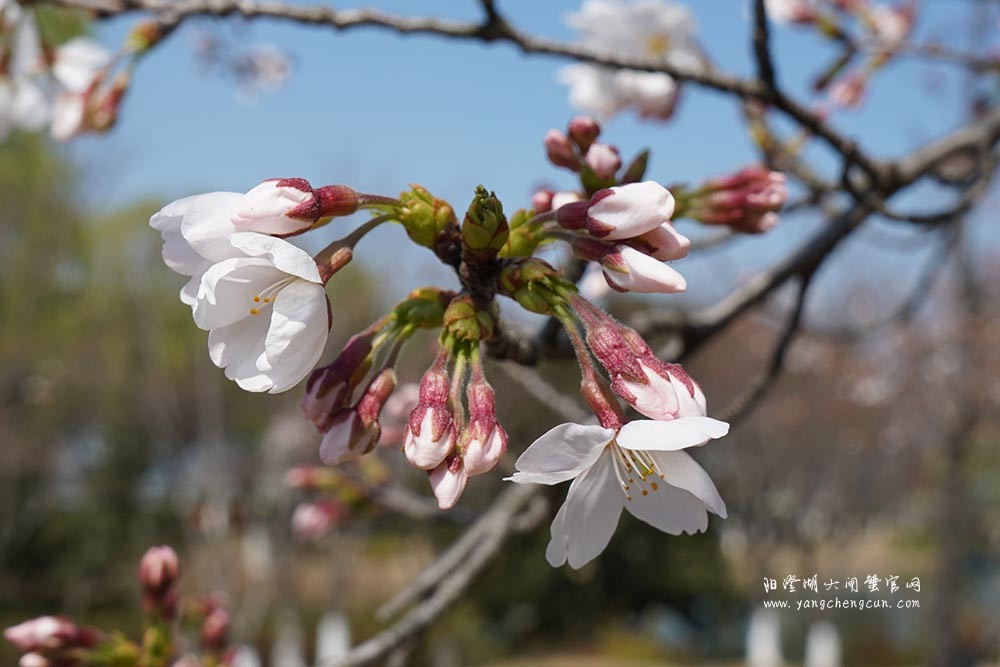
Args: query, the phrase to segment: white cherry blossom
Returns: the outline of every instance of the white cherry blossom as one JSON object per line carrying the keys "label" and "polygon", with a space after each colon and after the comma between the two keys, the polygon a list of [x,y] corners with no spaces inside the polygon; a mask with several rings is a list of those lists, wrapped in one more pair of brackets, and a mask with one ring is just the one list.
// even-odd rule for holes
{"label": "white cherry blossom", "polygon": [[231,220],[232,211],[244,195],[233,192],[213,192],[188,197],[172,202],[151,217],[150,225],[161,233],[163,241],[162,258],[170,269],[190,279],[180,292],[180,300],[193,308],[196,304],[202,276],[214,263],[242,255],[230,242],[230,237],[237,231]]}
{"label": "white cherry blossom", "polygon": [[[696,68],[702,66],[695,38],[695,20],[689,9],[683,5],[665,0],[587,0],[579,12],[569,16],[568,23],[580,32],[582,44],[596,50],[619,56],[657,60],[677,67]],[[663,73],[624,70],[617,71],[591,64],[574,64],[561,69],[559,80],[570,87],[570,102],[574,106],[601,117],[607,117],[625,108],[632,107],[642,116],[664,120],[672,115],[680,90],[673,78]]]}
{"label": "white cherry blossom", "polygon": [[247,391],[278,393],[289,389],[300,382],[312,369],[323,352],[330,326],[329,303],[317,265],[309,254],[284,240],[252,232],[235,233],[228,239],[241,256],[225,259],[209,267],[202,277],[193,313],[196,325],[209,331],[209,352],[213,363],[226,370],[226,376]]}
{"label": "white cherry blossom", "polygon": [[566,498],[551,526],[551,539],[546,552],[547,561],[556,568],[567,562],[578,569],[599,555],[610,541],[623,508],[644,522],[669,534],[696,533],[706,529],[709,511],[726,518],[726,507],[709,476],[699,464],[683,450],[727,435],[729,424],[706,417],[692,416],[666,421],[644,420],[629,422],[617,430],[596,425],[561,424],[540,437],[515,462],[516,471],[509,481],[552,485],[573,479]]}

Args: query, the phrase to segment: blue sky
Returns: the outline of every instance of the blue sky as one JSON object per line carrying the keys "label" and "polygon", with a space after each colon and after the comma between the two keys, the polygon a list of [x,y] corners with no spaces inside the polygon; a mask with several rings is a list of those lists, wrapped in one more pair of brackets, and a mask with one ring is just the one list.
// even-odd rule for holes
{"label": "blue sky", "polygon": [[[540,142],[547,128],[564,126],[574,112],[555,76],[564,60],[521,54],[512,46],[459,42],[424,36],[400,37],[374,28],[337,33],[327,29],[266,21],[200,19],[180,29],[140,65],[117,127],[107,136],[82,138],[65,149],[85,171],[81,205],[96,211],[108,210],[148,195],[168,199],[211,190],[246,190],[266,177],[302,176],[316,185],[341,182],[372,193],[395,194],[414,181],[463,209],[477,183],[496,190],[510,210],[524,205],[539,181],[569,186],[573,181],[546,164]],[[607,122],[604,137],[630,155],[646,145],[654,151],[648,176],[667,183],[693,180],[742,167],[755,155],[730,97],[688,86],[676,117],[669,123],[649,123],[624,114]],[[862,111],[839,114],[832,122],[863,140],[880,156],[896,155],[953,127],[960,118],[960,81],[954,70],[901,59],[882,72]],[[251,104],[239,101],[233,81],[207,74],[194,55],[195,37],[200,29],[212,29],[238,44],[271,43],[293,56],[296,70],[286,87]],[[720,68],[742,74],[752,74],[747,16],[743,0],[696,0],[688,3],[698,18],[700,40]],[[774,38],[781,81],[807,101],[809,80],[834,53],[825,42],[803,30],[775,27]],[[500,7],[521,30],[569,40],[574,36],[563,20],[581,0],[500,0]],[[787,241],[763,243],[753,238],[735,245],[740,267],[721,271],[720,286],[784,253],[790,244],[815,227],[815,219],[786,224],[777,234]],[[964,0],[925,1],[918,29],[920,39],[942,38],[955,46],[972,4]],[[474,0],[427,1],[383,0],[369,4],[390,12],[476,19],[480,9]],[[119,45],[138,17],[132,16],[101,24],[95,35],[110,48]]]}

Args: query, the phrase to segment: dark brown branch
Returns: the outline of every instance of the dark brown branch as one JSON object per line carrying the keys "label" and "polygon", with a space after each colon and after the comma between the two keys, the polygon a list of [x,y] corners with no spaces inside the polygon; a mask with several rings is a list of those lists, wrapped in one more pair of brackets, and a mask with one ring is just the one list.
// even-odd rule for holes
{"label": "dark brown branch", "polygon": [[753,46],[760,80],[768,90],[773,92],[777,90],[775,69],[771,55],[769,41],[769,26],[765,4],[765,0],[754,0],[753,6],[754,12]]}

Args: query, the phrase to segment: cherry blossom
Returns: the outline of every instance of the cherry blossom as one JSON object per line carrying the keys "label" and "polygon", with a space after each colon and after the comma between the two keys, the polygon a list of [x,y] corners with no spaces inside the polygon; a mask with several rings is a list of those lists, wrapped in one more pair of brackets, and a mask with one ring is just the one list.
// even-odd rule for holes
{"label": "cherry blossom", "polygon": [[196,325],[209,331],[209,353],[213,363],[226,370],[226,376],[247,391],[278,393],[297,385],[312,369],[322,353],[330,327],[329,303],[317,265],[308,253],[281,239],[251,232],[234,233],[228,240],[240,255],[214,263],[203,273],[193,313]]}
{"label": "cherry blossom", "polygon": [[[571,15],[567,22],[581,33],[582,43],[597,50],[623,56],[658,60],[677,67],[697,68],[702,65],[694,37],[696,21],[687,7],[667,0],[587,0],[578,13]],[[624,70],[616,71],[594,65],[577,63],[563,68],[559,74],[560,81],[570,87],[570,102],[574,106],[601,117],[608,117],[625,108],[632,107],[643,117],[665,120],[672,116],[678,98],[679,88],[673,78],[663,73]]]}
{"label": "cherry blossom", "polygon": [[553,521],[546,559],[555,568],[567,562],[578,569],[599,555],[610,541],[623,508],[649,525],[671,534],[694,533],[706,530],[709,511],[726,518],[726,507],[707,473],[683,450],[726,435],[729,424],[705,417],[686,417],[669,421],[642,420],[630,422],[618,429],[567,423],[555,427],[536,440],[515,462],[516,471],[509,481],[552,485],[573,479],[564,503]]}

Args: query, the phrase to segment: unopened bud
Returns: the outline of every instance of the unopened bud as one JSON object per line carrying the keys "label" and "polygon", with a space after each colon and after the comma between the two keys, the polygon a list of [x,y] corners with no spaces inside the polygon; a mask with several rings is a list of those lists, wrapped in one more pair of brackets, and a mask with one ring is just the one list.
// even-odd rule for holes
{"label": "unopened bud", "polygon": [[332,185],[314,190],[307,180],[299,178],[269,179],[256,186],[244,195],[237,204],[231,218],[233,223],[238,229],[285,237],[301,233],[314,227],[322,220],[352,214],[358,210],[360,200],[357,192],[348,186]]}
{"label": "unopened bud", "polygon": [[155,597],[160,597],[176,585],[180,574],[180,564],[176,552],[169,546],[159,546],[148,549],[141,560],[139,568],[139,580],[146,594]]}
{"label": "unopened bud", "polygon": [[230,615],[226,609],[219,607],[210,612],[201,624],[201,642],[204,649],[209,652],[218,653],[224,650],[228,642],[228,638],[230,626]]}
{"label": "unopened bud", "polygon": [[552,129],[545,136],[544,143],[548,159],[556,166],[568,169],[574,171],[579,171],[580,167],[580,159],[575,150],[573,143],[567,135],[558,130]]}
{"label": "unopened bud", "polygon": [[363,379],[371,365],[371,356],[374,333],[366,332],[352,337],[334,361],[329,365],[315,369],[307,381],[305,394],[301,400],[300,405],[307,419],[315,425],[320,432],[327,431],[334,416],[347,405],[354,390]]}
{"label": "unopened bud", "polygon": [[480,370],[469,384],[466,391],[469,411],[469,423],[462,437],[462,455],[465,471],[468,476],[473,476],[487,472],[495,467],[507,449],[507,434],[497,421],[496,416],[494,390],[482,376]]}
{"label": "unopened bud", "polygon": [[596,143],[590,147],[585,156],[584,160],[586,164],[600,180],[612,180],[622,164],[618,149],[607,144]]}
{"label": "unopened bud", "polygon": [[532,207],[536,213],[545,213],[552,210],[553,197],[555,193],[551,190],[543,189],[536,192],[531,199]]}
{"label": "unopened bud", "polygon": [[463,341],[476,342],[488,339],[493,335],[494,325],[492,316],[484,310],[476,307],[470,297],[459,297],[452,300],[444,314],[443,321],[444,327],[449,336],[457,340]]}
{"label": "unopened bud", "polygon": [[463,492],[468,480],[468,475],[465,469],[461,456],[454,454],[428,473],[430,483],[434,494],[438,501],[439,509],[446,510],[452,508],[457,503]]}
{"label": "unopened bud", "polygon": [[576,116],[569,121],[568,128],[568,133],[569,137],[577,146],[581,152],[585,154],[601,133],[601,126],[595,119],[589,116]]}
{"label": "unopened bud", "polygon": [[403,226],[412,240],[419,245],[433,248],[438,239],[450,227],[457,226],[457,221],[453,208],[446,202],[434,197],[424,188],[418,185],[412,185],[412,189],[400,195],[400,205],[397,211],[397,219]]}
{"label": "unopened bud", "polygon": [[448,356],[442,351],[434,364],[426,371],[421,379],[417,406],[410,414],[404,436],[403,447],[405,455],[412,465],[422,469],[430,469],[438,466],[453,449],[456,437],[454,424],[448,406],[450,386],[450,379],[446,370]]}
{"label": "unopened bud", "polygon": [[461,229],[463,242],[466,249],[477,253],[484,258],[494,255],[502,248],[507,240],[509,232],[508,222],[503,212],[502,204],[496,196],[481,185],[476,187],[476,192],[467,212]]}

